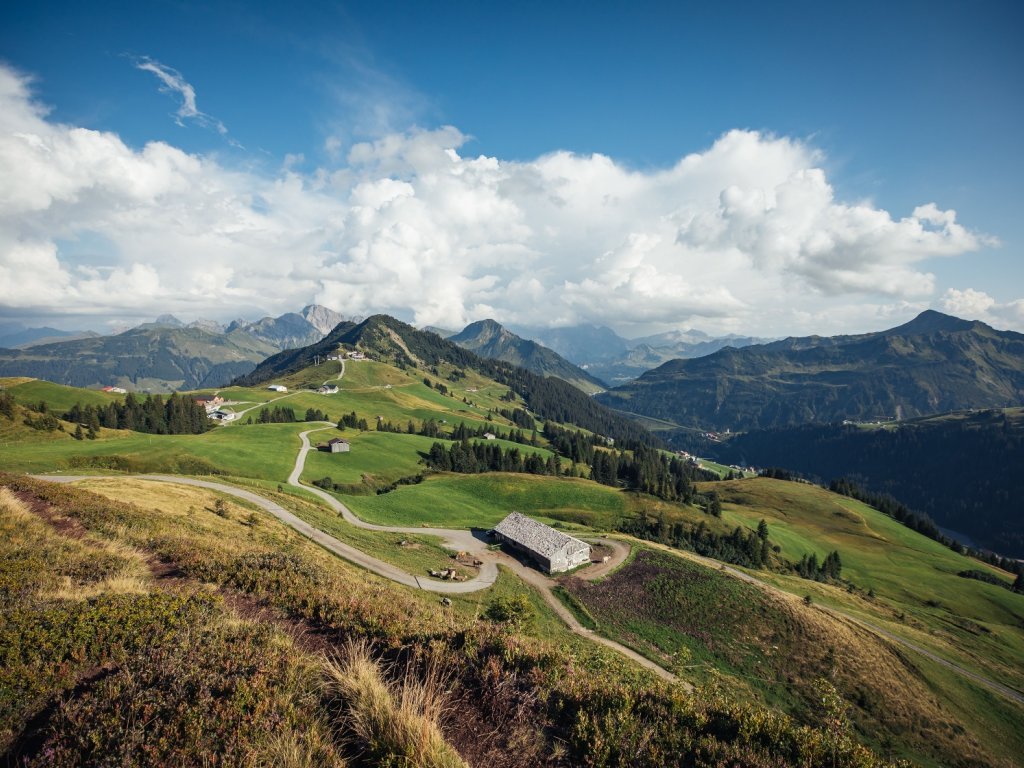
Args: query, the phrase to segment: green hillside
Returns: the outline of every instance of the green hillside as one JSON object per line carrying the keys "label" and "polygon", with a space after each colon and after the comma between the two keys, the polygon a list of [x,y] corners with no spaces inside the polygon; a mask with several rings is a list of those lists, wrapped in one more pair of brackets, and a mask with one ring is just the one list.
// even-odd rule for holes
{"label": "green hillside", "polygon": [[813,425],[740,434],[722,442],[706,444],[705,449],[731,463],[740,461],[758,466],[779,466],[828,481],[851,477],[867,491],[890,494],[915,512],[927,515],[939,525],[969,539],[975,544],[1011,557],[1024,557],[1024,520],[1019,513],[1021,499],[1024,494],[1024,473],[1018,471],[1024,463],[1024,408],[953,412],[932,417],[883,424]]}

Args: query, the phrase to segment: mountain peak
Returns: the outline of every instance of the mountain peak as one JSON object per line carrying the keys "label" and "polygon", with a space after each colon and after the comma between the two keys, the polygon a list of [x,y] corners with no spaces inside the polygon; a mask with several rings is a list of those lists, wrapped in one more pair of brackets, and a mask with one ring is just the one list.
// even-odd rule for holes
{"label": "mountain peak", "polygon": [[978,321],[968,321],[930,309],[922,312],[910,321],[886,332],[887,335],[915,335],[942,332],[952,332],[969,330],[977,326]]}
{"label": "mountain peak", "polygon": [[155,325],[160,325],[178,328],[185,327],[184,323],[173,315],[168,313],[158,316],[154,322]]}
{"label": "mountain peak", "polygon": [[321,334],[325,335],[329,333],[340,323],[344,321],[344,317],[339,313],[334,310],[324,306],[316,304],[310,304],[303,308],[299,314],[304,319],[318,330]]}

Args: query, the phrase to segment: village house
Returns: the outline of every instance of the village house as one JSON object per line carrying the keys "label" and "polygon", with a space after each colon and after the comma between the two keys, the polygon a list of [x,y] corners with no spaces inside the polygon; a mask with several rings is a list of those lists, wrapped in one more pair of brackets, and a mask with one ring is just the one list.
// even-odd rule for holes
{"label": "village house", "polygon": [[357,351],[352,351],[347,354],[347,358],[350,360],[366,360],[365,356],[361,351],[355,350]]}
{"label": "village house", "polygon": [[547,573],[563,572],[590,561],[591,557],[591,546],[584,542],[516,512],[512,512],[493,529],[492,534],[499,540],[524,553],[533,560]]}
{"label": "village house", "polygon": [[219,409],[207,414],[211,418],[223,422],[229,422],[238,418],[238,414],[233,412]]}
{"label": "village house", "polygon": [[332,453],[348,452],[351,450],[349,442],[340,438],[333,438],[325,444],[321,444],[317,446],[317,450]]}

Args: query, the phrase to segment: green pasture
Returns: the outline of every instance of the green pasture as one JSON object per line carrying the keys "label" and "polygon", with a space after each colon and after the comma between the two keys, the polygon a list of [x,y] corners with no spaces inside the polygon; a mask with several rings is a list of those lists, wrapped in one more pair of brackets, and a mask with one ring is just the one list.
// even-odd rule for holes
{"label": "green pasture", "polygon": [[256,425],[240,428],[218,428],[200,435],[152,435],[132,432],[104,430],[104,436],[95,440],[58,440],[41,443],[16,443],[0,445],[0,462],[6,470],[29,473],[92,471],[99,469],[123,469],[133,472],[165,472],[187,474],[208,474],[213,470],[232,476],[263,479],[278,483],[286,482],[300,444],[297,434],[310,426],[302,423]]}
{"label": "green pasture", "polygon": [[428,452],[435,439],[414,435],[346,429],[342,432],[328,428],[321,432],[315,432],[309,436],[312,443],[325,442],[334,437],[341,437],[351,443],[351,451],[333,454],[319,451],[312,451],[307,454],[302,480],[307,483],[328,476],[337,484],[359,484],[367,475],[371,484],[385,485],[400,478],[416,474],[423,470],[420,453]]}
{"label": "green pasture", "polygon": [[601,530],[613,528],[617,520],[626,513],[627,505],[625,495],[614,489],[577,479],[498,473],[487,473],[478,475],[443,475],[429,478],[419,485],[403,486],[387,494],[368,496],[345,496],[344,501],[358,515],[369,522],[400,526],[421,525],[459,528],[492,527],[513,510],[550,522],[570,523]]}

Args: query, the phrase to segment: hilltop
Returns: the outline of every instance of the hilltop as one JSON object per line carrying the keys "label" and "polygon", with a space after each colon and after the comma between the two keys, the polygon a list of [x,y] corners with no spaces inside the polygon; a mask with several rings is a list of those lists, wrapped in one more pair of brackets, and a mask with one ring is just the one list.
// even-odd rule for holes
{"label": "hilltop", "polygon": [[641,443],[660,444],[659,440],[633,421],[609,410],[572,385],[556,377],[547,378],[503,361],[487,359],[433,333],[421,331],[388,315],[375,315],[358,324],[347,322],[340,324],[320,342],[301,349],[282,352],[267,359],[250,373],[238,378],[235,383],[241,386],[251,386],[294,373],[342,349],[360,350],[374,359],[393,364],[401,369],[416,368],[431,369],[446,363],[460,371],[471,369],[504,385],[542,418],[575,425],[627,444]]}
{"label": "hilltop", "polygon": [[850,336],[793,338],[739,349],[727,348],[701,358],[672,361],[648,372],[635,381],[596,397],[609,407],[686,426],[735,431],[787,426],[811,422],[863,421],[913,417],[960,409],[1016,406],[1024,401],[1024,334],[996,330],[978,321],[967,321],[929,310],[902,326],[879,332]]}

